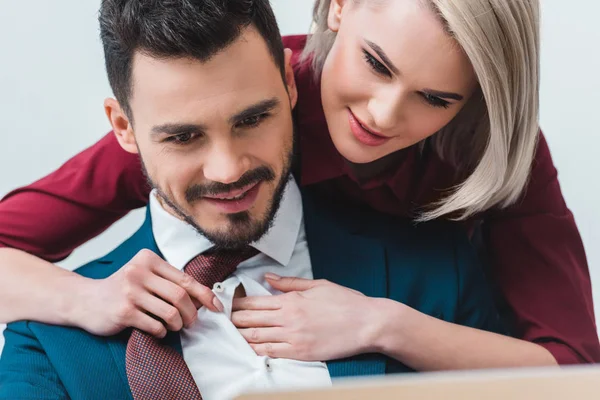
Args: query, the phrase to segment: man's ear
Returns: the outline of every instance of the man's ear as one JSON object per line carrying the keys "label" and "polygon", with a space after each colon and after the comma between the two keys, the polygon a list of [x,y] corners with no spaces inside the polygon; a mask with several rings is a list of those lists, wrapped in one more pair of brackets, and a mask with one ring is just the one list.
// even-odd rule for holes
{"label": "man's ear", "polygon": [[298,93],[293,68],[291,64],[291,60],[293,53],[291,49],[284,49],[285,59],[285,79],[289,97],[290,99],[291,108],[294,109],[296,105],[298,97]]}
{"label": "man's ear", "polygon": [[343,8],[348,5],[349,1],[347,0],[331,0],[330,5],[328,16],[327,20],[329,29],[334,32],[338,32],[341,24],[342,14]]}
{"label": "man's ear", "polygon": [[137,154],[138,150],[134,134],[133,127],[124,111],[116,99],[112,98],[107,98],[104,102],[105,112],[113,129],[113,131],[119,143],[124,150],[130,153]]}

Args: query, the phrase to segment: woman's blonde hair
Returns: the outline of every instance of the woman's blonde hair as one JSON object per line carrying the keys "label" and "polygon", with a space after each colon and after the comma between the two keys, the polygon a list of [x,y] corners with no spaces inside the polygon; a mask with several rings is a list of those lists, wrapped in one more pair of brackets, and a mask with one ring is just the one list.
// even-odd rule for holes
{"label": "woman's blonde hair", "polygon": [[[447,31],[461,47],[471,62],[479,82],[479,90],[449,124],[430,138],[432,147],[442,159],[452,163],[466,177],[444,199],[419,216],[418,220],[429,220],[449,215],[457,219],[464,219],[493,207],[504,208],[518,201],[527,184],[539,134],[539,0],[420,0],[439,16]],[[319,77],[328,54],[334,43],[336,34],[328,28],[327,20],[331,0],[317,0],[315,5],[313,32],[304,51],[304,57],[312,60],[314,72]],[[356,2],[370,0],[349,0]]]}

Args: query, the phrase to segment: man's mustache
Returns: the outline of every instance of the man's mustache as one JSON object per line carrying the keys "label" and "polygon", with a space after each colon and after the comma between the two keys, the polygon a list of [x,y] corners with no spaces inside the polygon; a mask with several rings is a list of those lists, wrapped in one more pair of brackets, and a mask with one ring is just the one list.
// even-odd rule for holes
{"label": "man's mustache", "polygon": [[263,166],[247,172],[237,181],[231,184],[225,184],[218,182],[213,182],[201,185],[195,185],[188,188],[185,193],[186,201],[191,203],[207,196],[214,196],[245,188],[250,185],[257,184],[261,182],[267,182],[274,181],[276,177],[272,169],[265,166]]}

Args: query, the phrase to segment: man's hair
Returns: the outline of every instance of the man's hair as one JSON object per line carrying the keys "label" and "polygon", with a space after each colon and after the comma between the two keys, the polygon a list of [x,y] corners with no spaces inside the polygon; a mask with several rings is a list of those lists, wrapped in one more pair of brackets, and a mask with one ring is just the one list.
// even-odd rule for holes
{"label": "man's hair", "polygon": [[134,55],[137,51],[155,58],[172,58],[189,57],[205,62],[239,38],[245,28],[253,26],[264,39],[275,63],[280,69],[283,78],[285,74],[284,52],[281,37],[273,11],[268,0],[102,0],[99,16],[101,38],[103,43],[108,79],[114,94],[128,117],[132,118],[129,102],[132,86],[132,68]]}

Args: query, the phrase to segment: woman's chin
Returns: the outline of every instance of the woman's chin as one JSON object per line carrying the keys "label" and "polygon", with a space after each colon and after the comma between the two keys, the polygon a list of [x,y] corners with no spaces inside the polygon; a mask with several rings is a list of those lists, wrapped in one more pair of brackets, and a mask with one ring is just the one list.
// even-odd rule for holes
{"label": "woman's chin", "polygon": [[344,159],[355,164],[366,164],[377,160],[385,156],[387,154],[382,153],[382,149],[362,145],[355,140],[352,136],[341,140],[333,140],[335,146]]}

